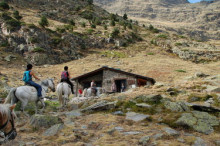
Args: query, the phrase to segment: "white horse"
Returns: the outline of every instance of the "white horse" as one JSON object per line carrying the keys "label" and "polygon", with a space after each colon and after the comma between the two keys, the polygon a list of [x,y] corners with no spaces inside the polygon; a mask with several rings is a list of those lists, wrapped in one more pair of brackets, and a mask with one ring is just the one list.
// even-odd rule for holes
{"label": "white horse", "polygon": [[101,87],[96,87],[97,93],[96,91],[96,95],[94,91],[91,87],[87,89],[86,87],[83,91],[83,97],[87,97],[98,96],[98,97],[103,93],[105,93],[105,90]]}
{"label": "white horse", "polygon": [[[37,114],[37,104],[39,100],[41,102],[43,106],[42,110],[44,110],[45,106],[44,99],[38,99],[37,92],[36,88],[32,86],[19,86],[21,87],[13,88],[11,89],[6,99],[4,104],[9,103],[14,104],[18,102],[19,101],[21,101],[21,109],[24,113],[24,110],[28,102],[35,102],[36,106],[35,114],[36,112]],[[47,79],[42,81],[41,80],[40,84],[42,88],[42,97],[45,97],[47,92],[49,87],[54,93],[55,91],[55,86],[53,80],[54,79]]]}
{"label": "white horse", "polygon": [[63,107],[67,105],[67,102],[71,93],[71,88],[69,84],[65,82],[62,82],[57,85],[57,90],[56,88],[58,98],[61,105]]}

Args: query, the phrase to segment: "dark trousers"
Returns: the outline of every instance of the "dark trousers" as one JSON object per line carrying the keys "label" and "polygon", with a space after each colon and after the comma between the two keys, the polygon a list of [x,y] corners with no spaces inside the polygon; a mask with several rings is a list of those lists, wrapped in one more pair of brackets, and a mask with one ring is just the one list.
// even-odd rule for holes
{"label": "dark trousers", "polygon": [[28,84],[35,87],[37,89],[37,93],[38,97],[41,97],[42,95],[41,91],[42,93],[42,87],[38,84],[32,81],[27,81],[29,82],[25,82]]}
{"label": "dark trousers", "polygon": [[61,82],[65,82],[69,84],[71,86],[71,90],[72,94],[74,94],[73,87],[73,86],[72,82],[68,79],[61,79]]}

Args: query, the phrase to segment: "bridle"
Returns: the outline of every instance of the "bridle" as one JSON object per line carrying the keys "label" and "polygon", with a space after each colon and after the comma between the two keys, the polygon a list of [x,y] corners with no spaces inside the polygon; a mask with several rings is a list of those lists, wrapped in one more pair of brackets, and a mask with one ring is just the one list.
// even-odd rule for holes
{"label": "bridle", "polygon": [[[9,121],[9,119],[5,122],[7,123],[5,123],[1,126],[0,127],[0,144],[7,142],[9,140],[11,140],[15,139],[15,138],[17,135],[16,129],[14,123],[14,116],[12,115],[12,111],[10,114],[11,114],[11,118]],[[10,121],[12,127],[10,131],[7,133],[4,131],[5,127],[9,124]]]}

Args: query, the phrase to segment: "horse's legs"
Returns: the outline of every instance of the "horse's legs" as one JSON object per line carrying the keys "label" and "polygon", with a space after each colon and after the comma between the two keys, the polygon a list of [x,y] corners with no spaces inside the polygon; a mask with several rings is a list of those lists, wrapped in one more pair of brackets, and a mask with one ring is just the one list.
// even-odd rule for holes
{"label": "horse's legs", "polygon": [[43,106],[42,111],[44,110],[45,106],[44,100],[42,99],[40,100]]}
{"label": "horse's legs", "polygon": [[24,113],[26,112],[24,110],[28,102],[27,100],[20,100],[21,102],[21,109],[24,114],[28,117],[29,117],[28,113]]}
{"label": "horse's legs", "polygon": [[38,111],[38,107],[37,103],[38,105],[38,101],[39,100],[35,101],[35,113],[36,115]]}

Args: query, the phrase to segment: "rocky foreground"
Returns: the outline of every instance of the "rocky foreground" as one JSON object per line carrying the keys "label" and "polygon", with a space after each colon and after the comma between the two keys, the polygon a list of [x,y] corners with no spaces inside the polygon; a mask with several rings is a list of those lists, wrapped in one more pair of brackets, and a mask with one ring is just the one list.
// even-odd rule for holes
{"label": "rocky foreground", "polygon": [[26,110],[30,117],[29,118],[19,111],[19,103],[16,108],[18,119],[16,119],[16,125],[18,132],[18,136],[15,141],[12,141],[5,145],[84,145],[88,146],[97,145],[159,145],[182,145],[205,146],[220,145],[220,87],[220,75],[211,76],[201,73],[196,73],[195,76],[189,77],[183,80],[181,85],[168,85],[164,83],[158,83],[152,87],[145,87],[133,89],[123,93],[107,95],[104,94],[99,97],[85,98],[87,97],[80,97],[74,98],[69,102],[68,107],[61,109],[59,104],[55,96],[45,101],[47,106],[45,111],[40,114],[34,114],[34,106],[30,103]]}

